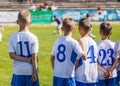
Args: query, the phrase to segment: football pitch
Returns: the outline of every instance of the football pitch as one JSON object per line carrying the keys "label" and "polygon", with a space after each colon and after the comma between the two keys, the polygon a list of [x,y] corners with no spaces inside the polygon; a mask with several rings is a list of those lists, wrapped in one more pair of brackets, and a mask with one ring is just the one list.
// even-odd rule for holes
{"label": "football pitch", "polygon": [[[53,31],[56,30],[56,26],[31,26],[30,29],[31,32],[35,34],[38,38],[39,42],[39,56],[38,54],[39,58],[39,77],[40,85],[43,86],[52,86],[52,69],[50,61],[50,57],[52,48],[54,44],[54,41],[59,37],[61,36],[59,34],[53,35],[52,34]],[[11,35],[17,31],[18,31],[18,26],[4,26],[4,30],[5,29],[3,33],[3,40],[0,44],[0,86],[10,86],[10,84],[12,76],[13,69],[12,68],[12,61],[14,61],[10,59],[8,52],[8,40],[10,36]],[[120,25],[118,24],[113,24],[112,34],[110,38],[112,40],[116,42],[118,42],[120,39]],[[94,23],[93,28],[92,34],[96,35],[95,41],[98,42],[100,40],[99,29],[99,25]],[[80,36],[78,32],[78,26],[76,26],[76,29],[74,33],[73,34],[73,38],[77,39],[81,37]]]}

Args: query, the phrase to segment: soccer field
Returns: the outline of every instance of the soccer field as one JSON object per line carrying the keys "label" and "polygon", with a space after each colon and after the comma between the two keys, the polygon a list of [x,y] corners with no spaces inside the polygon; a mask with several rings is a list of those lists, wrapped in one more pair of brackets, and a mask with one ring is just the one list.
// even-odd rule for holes
{"label": "soccer field", "polygon": [[[30,29],[30,31],[34,33],[38,38],[39,42],[39,70],[40,68],[39,75],[39,79],[41,86],[52,86],[52,70],[50,62],[50,57],[52,48],[55,40],[59,37],[61,36],[59,34],[53,35],[52,34],[53,31],[57,29],[56,28],[55,26],[31,26]],[[5,26],[5,31],[3,33],[3,40],[0,44],[0,86],[10,86],[10,84],[12,76],[12,61],[9,57],[8,50],[8,40],[11,34],[16,33],[14,32],[18,31],[18,26]],[[118,42],[120,39],[120,25],[118,24],[114,24],[113,27],[112,34],[110,38],[112,40],[116,42]],[[96,37],[95,41],[98,42],[100,40],[99,31],[99,26],[97,25],[93,25],[93,29],[92,33],[97,36]],[[77,29],[78,28],[76,25],[76,29],[73,35],[74,38],[76,39],[80,38],[80,36]]]}

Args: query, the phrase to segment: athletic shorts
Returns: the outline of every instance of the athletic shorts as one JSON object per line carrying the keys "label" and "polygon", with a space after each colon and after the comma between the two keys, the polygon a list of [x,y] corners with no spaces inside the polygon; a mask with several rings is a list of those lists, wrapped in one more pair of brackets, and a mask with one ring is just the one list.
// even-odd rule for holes
{"label": "athletic shorts", "polygon": [[54,77],[53,80],[53,86],[76,86],[75,81],[75,79],[73,78],[64,78]]}
{"label": "athletic shorts", "polygon": [[99,80],[98,82],[98,86],[119,86],[119,84],[117,78],[118,77],[114,78],[113,78],[105,80]]}
{"label": "athletic shorts", "polygon": [[31,75],[17,75],[13,74],[12,81],[11,82],[11,86],[40,86],[39,83],[38,78],[35,82],[31,83],[30,81],[31,79]]}
{"label": "athletic shorts", "polygon": [[97,86],[97,82],[95,83],[84,83],[76,81],[76,86]]}

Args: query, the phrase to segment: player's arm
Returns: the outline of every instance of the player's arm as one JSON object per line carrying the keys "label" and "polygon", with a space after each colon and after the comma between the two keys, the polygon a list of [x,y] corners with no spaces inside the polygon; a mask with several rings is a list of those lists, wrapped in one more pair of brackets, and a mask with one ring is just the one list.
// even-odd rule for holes
{"label": "player's arm", "polygon": [[120,57],[116,59],[113,65],[110,69],[109,71],[111,74],[116,67],[117,69],[117,65],[118,66],[120,61]]}
{"label": "player's arm", "polygon": [[80,61],[80,58],[81,58],[84,60],[87,60],[83,58],[86,58],[86,55],[85,54],[81,57],[80,56],[79,59],[76,60],[75,66],[75,70],[76,70]]}
{"label": "player's arm", "polygon": [[76,60],[75,69],[76,70],[78,66],[80,59],[81,58],[84,60],[86,60],[86,56],[85,52],[86,52],[84,44],[82,40],[78,40],[80,46],[81,46],[83,53],[81,57],[79,57],[80,58]]}
{"label": "player's arm", "polygon": [[33,43],[31,47],[32,59],[32,63],[33,71],[31,79],[31,83],[35,82],[38,78],[38,56],[39,46],[38,39],[36,38]]}
{"label": "player's arm", "polygon": [[[80,40],[78,40],[79,43],[83,51],[86,52],[85,46],[83,41],[82,40],[81,38]],[[87,58],[85,54],[81,57],[83,60],[86,60]]]}
{"label": "player's arm", "polygon": [[75,71],[77,68],[79,63],[79,59],[77,59],[76,62],[75,67]]}
{"label": "player's arm", "polygon": [[54,62],[55,58],[52,54],[50,58],[51,61],[52,69],[54,69]]}
{"label": "player's arm", "polygon": [[33,73],[31,79],[31,81],[32,83],[37,80],[38,68],[38,54],[37,53],[33,53],[32,56],[32,61]]}
{"label": "player's arm", "polygon": [[109,78],[110,76],[109,72],[98,63],[97,62],[98,69],[99,69],[105,74],[105,78]]}
{"label": "player's arm", "polygon": [[31,63],[31,58],[27,58],[17,55],[16,54],[16,50],[15,50],[12,38],[10,38],[9,41],[8,45],[9,49],[9,55],[11,59],[16,60],[22,62],[26,62]]}
{"label": "player's arm", "polygon": [[111,75],[114,69],[116,69],[120,62],[120,50],[116,53],[118,53],[118,58],[116,58],[114,63],[110,69],[109,71]]}
{"label": "player's arm", "polygon": [[31,58],[27,58],[20,56],[16,55],[15,52],[9,52],[9,55],[11,59],[23,62],[26,62],[31,63]]}
{"label": "player's arm", "polygon": [[104,68],[98,63],[97,62],[98,70],[99,68],[102,72],[106,73],[107,72],[105,68]]}

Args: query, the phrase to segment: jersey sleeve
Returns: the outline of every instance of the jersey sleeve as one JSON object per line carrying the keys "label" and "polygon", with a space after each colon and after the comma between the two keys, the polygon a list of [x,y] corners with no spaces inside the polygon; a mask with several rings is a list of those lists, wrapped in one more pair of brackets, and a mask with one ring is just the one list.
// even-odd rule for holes
{"label": "jersey sleeve", "polygon": [[74,50],[75,51],[77,55],[77,59],[78,59],[84,55],[84,53],[81,47],[77,41],[76,42]]}
{"label": "jersey sleeve", "polygon": [[9,52],[15,52],[15,48],[14,48],[12,39],[10,38],[8,42],[8,46]]}
{"label": "jersey sleeve", "polygon": [[33,43],[32,44],[32,53],[38,53],[39,47],[38,39],[36,38],[35,38]]}

